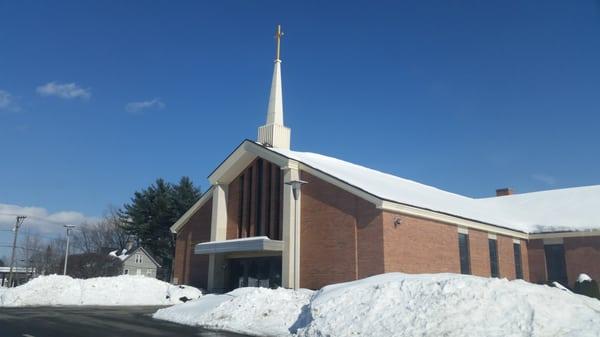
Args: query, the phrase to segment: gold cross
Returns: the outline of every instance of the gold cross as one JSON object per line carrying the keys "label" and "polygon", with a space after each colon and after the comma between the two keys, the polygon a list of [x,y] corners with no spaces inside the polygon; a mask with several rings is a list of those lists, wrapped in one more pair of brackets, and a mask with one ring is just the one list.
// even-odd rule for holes
{"label": "gold cross", "polygon": [[281,30],[281,25],[277,25],[276,36],[275,34],[276,42],[276,61],[279,61],[280,59],[280,48],[281,38],[284,34]]}

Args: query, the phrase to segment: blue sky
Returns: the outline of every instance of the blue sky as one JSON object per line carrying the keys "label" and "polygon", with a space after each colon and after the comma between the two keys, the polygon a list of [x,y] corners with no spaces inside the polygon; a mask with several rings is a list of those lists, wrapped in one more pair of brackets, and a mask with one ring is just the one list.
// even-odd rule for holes
{"label": "blue sky", "polygon": [[[406,1],[402,2],[264,1],[183,2],[163,1],[79,1],[67,2],[1,1],[0,10],[0,204],[39,207],[42,216],[64,211],[78,212],[83,217],[99,217],[109,204],[120,206],[135,192],[162,176],[171,182],[186,174],[205,189],[209,172],[244,138],[255,139],[256,128],[265,121],[274,50],[273,34],[276,23],[282,23],[285,35],[282,48],[285,116],[286,124],[292,128],[292,149],[323,153],[473,197],[491,196],[496,188],[510,186],[521,192],[600,183],[600,63],[600,4],[596,1]],[[59,213],[54,219],[69,218],[73,213]]]}

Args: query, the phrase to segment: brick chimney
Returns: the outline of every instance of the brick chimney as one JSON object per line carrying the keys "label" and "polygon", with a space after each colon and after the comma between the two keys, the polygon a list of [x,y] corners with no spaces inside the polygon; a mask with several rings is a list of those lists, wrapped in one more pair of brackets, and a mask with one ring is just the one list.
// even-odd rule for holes
{"label": "brick chimney", "polygon": [[496,189],[496,195],[497,197],[502,196],[506,196],[514,194],[514,191],[510,188],[499,188],[501,189]]}

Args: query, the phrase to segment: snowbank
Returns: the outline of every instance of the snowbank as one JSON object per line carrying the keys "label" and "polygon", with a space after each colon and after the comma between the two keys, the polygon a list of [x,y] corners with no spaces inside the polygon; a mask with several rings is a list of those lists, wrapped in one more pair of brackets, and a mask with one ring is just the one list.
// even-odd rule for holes
{"label": "snowbank", "polygon": [[600,336],[600,301],[546,286],[531,284],[521,280],[513,281],[452,274],[431,274],[413,275],[390,273],[356,281],[328,286],[315,293],[305,290],[296,291],[281,289],[274,290],[254,288],[243,288],[224,295],[209,295],[195,301],[159,310],[153,317],[180,323],[256,335],[313,337],[330,336],[396,337],[411,336],[478,336],[528,336],[532,337],[553,336],[571,336],[575,337]]}
{"label": "snowbank", "polygon": [[215,330],[224,330],[258,336],[289,336],[288,328],[294,324],[301,312],[303,307],[307,305],[313,292],[309,290],[293,291],[281,288],[277,289],[256,288],[250,287],[237,289],[229,293],[221,295],[207,295],[197,300],[168,308],[158,310],[153,317],[159,319],[167,320],[188,325],[196,325]]}
{"label": "snowbank", "polygon": [[5,307],[61,305],[165,305],[181,303],[180,298],[185,296],[190,299],[198,299],[202,294],[198,289],[187,286],[174,286],[156,279],[143,276],[124,275],[113,277],[103,277],[87,279],[74,279],[68,276],[51,275],[38,277],[20,286],[0,291],[0,305]]}

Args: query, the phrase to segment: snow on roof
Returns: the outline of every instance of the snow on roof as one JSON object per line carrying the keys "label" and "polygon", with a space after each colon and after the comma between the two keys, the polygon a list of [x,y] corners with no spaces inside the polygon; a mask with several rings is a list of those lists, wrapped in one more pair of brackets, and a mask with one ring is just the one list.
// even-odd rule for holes
{"label": "snow on roof", "polygon": [[449,192],[430,186],[334,158],[310,152],[300,152],[276,148],[267,148],[270,150],[302,163],[365,191],[381,199],[452,215],[528,233],[596,230],[600,229],[600,185],[521,194],[499,197],[476,199]]}
{"label": "snow on roof", "polygon": [[125,249],[123,249],[120,255],[117,255],[118,250],[116,250],[109,252],[109,255],[113,257],[118,258],[122,261],[126,260],[126,259],[130,256],[126,254],[127,250]]}

